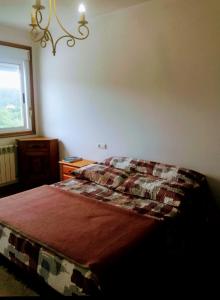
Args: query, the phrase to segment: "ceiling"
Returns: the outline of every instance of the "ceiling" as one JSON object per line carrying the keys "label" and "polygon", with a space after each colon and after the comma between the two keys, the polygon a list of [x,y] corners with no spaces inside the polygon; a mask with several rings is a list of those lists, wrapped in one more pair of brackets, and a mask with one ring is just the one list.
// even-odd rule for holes
{"label": "ceiling", "polygon": [[[110,13],[114,11],[126,8],[130,6],[139,4],[150,0],[57,0],[57,5],[59,9],[59,13],[63,13],[67,14],[71,17],[73,17],[75,12],[77,12],[78,5],[82,2],[86,5],[87,11],[87,15],[88,21],[100,15]],[[0,0],[0,25],[3,25],[13,27],[19,27],[24,29],[28,29],[28,24],[30,23],[31,7],[35,2],[35,0]],[[47,5],[49,1],[47,0],[42,0],[42,5]]]}

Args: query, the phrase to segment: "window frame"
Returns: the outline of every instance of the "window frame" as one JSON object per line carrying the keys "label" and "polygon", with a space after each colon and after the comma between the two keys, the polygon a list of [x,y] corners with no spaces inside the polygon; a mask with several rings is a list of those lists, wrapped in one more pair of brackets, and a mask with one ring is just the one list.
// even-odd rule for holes
{"label": "window frame", "polygon": [[35,117],[34,97],[33,77],[32,55],[32,48],[29,46],[18,44],[7,42],[1,41],[0,39],[0,46],[3,46],[15,48],[27,50],[29,53],[29,73],[30,93],[30,98],[31,112],[31,116],[30,120],[32,125],[30,130],[13,131],[9,131],[4,133],[0,132],[0,138],[14,137],[17,136],[31,135],[36,134]]}

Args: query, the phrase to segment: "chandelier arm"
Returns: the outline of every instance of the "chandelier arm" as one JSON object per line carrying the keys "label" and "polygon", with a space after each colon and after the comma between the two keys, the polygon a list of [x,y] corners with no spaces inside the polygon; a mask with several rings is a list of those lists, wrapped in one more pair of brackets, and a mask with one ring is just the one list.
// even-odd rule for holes
{"label": "chandelier arm", "polygon": [[[50,25],[52,14],[52,4],[51,0],[49,0],[49,13],[48,22],[46,26],[47,27],[43,27],[39,24],[41,24],[43,18],[42,16],[41,7],[37,8],[36,9],[35,14],[36,24],[37,22],[36,27],[42,31],[42,36],[36,39],[32,36],[32,40],[35,42],[40,42],[40,44],[42,44],[45,38],[45,40],[47,40],[46,37],[48,33],[50,37],[53,41],[52,36],[48,29]],[[35,31],[36,29],[37,28],[33,27],[31,32],[34,33],[34,29]],[[44,48],[47,46],[41,46]]]}
{"label": "chandelier arm", "polygon": [[57,21],[61,28],[67,36],[73,37],[73,38],[78,40],[82,40],[88,37],[89,33],[89,31],[88,27],[84,24],[79,26],[78,31],[81,35],[85,35],[84,34],[80,29],[83,27],[86,28],[87,32],[88,33],[84,36],[86,37],[79,37],[75,36],[65,29],[65,28],[61,22],[57,14],[56,7],[56,0],[53,1],[54,6],[53,7],[54,11],[54,15],[55,15]]}
{"label": "chandelier arm", "polygon": [[68,38],[68,40],[66,42],[68,47],[72,47],[74,46],[76,41],[75,42],[75,37],[71,35],[65,35],[63,36],[62,36],[56,40],[55,45],[55,50],[57,46],[57,45],[60,40],[64,38]]}
{"label": "chandelier arm", "polygon": [[56,44],[55,44],[52,36],[49,30],[45,29],[44,34],[40,41],[41,47],[44,48],[46,47],[48,42],[50,41],[51,42],[53,55],[57,54],[56,53]]}
{"label": "chandelier arm", "polygon": [[45,29],[44,36],[41,38],[40,43],[41,47],[44,48],[47,46],[47,42],[51,39],[50,38],[47,31]]}
{"label": "chandelier arm", "polygon": [[41,24],[43,18],[42,17],[41,9],[39,8],[36,9],[35,16],[38,28],[43,31],[48,30],[48,29],[50,25],[52,14],[52,5],[51,0],[49,2],[49,13],[48,22],[46,26],[47,27],[43,27],[39,24]]}
{"label": "chandelier arm", "polygon": [[69,32],[68,32],[62,24],[58,16],[57,17],[56,4],[56,0],[53,0],[53,6],[54,14],[58,23],[63,31],[69,36],[74,36]]}
{"label": "chandelier arm", "polygon": [[[81,25],[83,24],[79,25],[78,30],[78,32],[83,36],[81,37],[75,37],[75,39],[79,40],[83,40],[87,38],[88,37],[90,32],[89,33],[89,29],[85,24]],[[81,31],[81,28],[85,28],[86,30],[86,34]]]}

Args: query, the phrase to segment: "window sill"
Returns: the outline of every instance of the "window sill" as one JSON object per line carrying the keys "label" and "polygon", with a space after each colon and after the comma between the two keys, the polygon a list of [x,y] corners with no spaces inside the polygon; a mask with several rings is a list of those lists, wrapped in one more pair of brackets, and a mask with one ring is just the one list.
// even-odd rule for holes
{"label": "window sill", "polygon": [[28,131],[24,131],[12,132],[4,133],[0,133],[0,138],[14,137],[19,136],[31,135],[36,134],[36,131],[34,130],[30,130]]}

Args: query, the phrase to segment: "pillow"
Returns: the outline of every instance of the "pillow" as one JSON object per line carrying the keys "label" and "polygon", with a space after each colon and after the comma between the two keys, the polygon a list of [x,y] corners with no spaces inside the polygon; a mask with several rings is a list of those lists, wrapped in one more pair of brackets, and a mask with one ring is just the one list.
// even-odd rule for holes
{"label": "pillow", "polygon": [[189,187],[186,183],[181,183],[174,181],[169,181],[165,179],[153,176],[154,175],[148,175],[137,173],[136,174],[132,174],[125,180],[123,184],[119,186],[116,190],[120,192],[157,201],[177,207],[179,206],[186,193],[186,192]]}
{"label": "pillow", "polygon": [[206,179],[206,177],[202,174],[193,170],[184,168],[179,168],[177,173],[176,180],[177,182],[191,184],[194,188],[199,187],[200,187],[205,183]]}
{"label": "pillow", "polygon": [[116,168],[125,170],[125,171],[129,172],[130,170],[130,169],[132,158],[126,157],[122,157],[116,156],[114,157],[110,157],[104,160],[104,161],[100,163],[103,164],[107,166]]}
{"label": "pillow", "polygon": [[177,167],[172,165],[159,163],[151,161],[126,157],[111,157],[106,159],[101,163],[107,166],[111,166],[117,168],[126,170],[128,172],[134,172],[147,174],[167,179],[171,179],[171,178],[176,176],[178,168]]}
{"label": "pillow", "polygon": [[73,171],[72,174],[74,174],[77,178],[82,179],[86,179],[88,180],[96,183],[103,186],[106,186],[113,189],[118,187],[118,186],[124,182],[124,181],[128,176],[128,175],[125,171],[118,169],[98,164],[94,164],[81,168]]}
{"label": "pillow", "polygon": [[123,169],[131,174],[133,172],[142,173],[146,175],[153,175],[153,176],[168,180],[173,180],[182,183],[190,184],[194,187],[200,186],[205,180],[205,176],[202,174],[190,169],[182,168],[178,167],[178,166],[151,161],[126,157],[111,157],[106,159],[101,163],[107,166],[111,166],[116,168]]}

